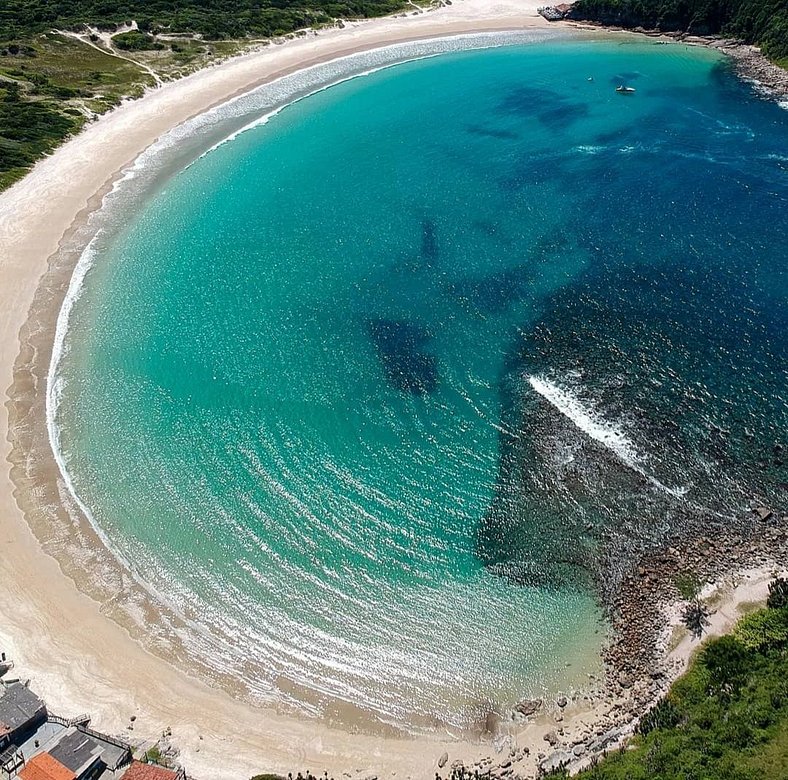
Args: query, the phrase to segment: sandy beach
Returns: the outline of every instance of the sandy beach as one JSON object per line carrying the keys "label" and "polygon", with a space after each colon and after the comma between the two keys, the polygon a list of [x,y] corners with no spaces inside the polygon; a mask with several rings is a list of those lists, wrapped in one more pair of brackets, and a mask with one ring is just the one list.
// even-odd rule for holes
{"label": "sandy beach", "polygon": [[[177,640],[177,619],[170,617],[168,636],[156,632],[159,613],[147,612],[144,589],[125,574],[85,521],[63,510],[69,500],[46,439],[43,391],[57,317],[79,247],[75,244],[70,255],[60,252],[125,168],[166,131],[232,97],[296,70],[349,54],[405,41],[469,33],[548,27],[531,0],[454,0],[454,4],[425,13],[349,24],[244,55],[159,88],[101,118],[38,165],[21,181],[0,196],[0,301],[0,376],[4,397],[0,418],[4,433],[0,493],[0,645],[54,712],[68,715],[90,712],[96,727],[111,733],[124,734],[133,714],[137,718],[132,736],[156,736],[169,726],[189,774],[202,779],[245,778],[263,771],[327,770],[336,777],[433,777],[442,753],[467,765],[493,754],[495,763],[513,759],[521,772],[533,771],[540,754],[552,752],[543,737],[560,722],[568,741],[609,717],[614,701],[581,697],[562,711],[548,701],[531,722],[512,725],[504,739],[459,742],[450,734],[415,740],[394,734],[351,733],[318,721],[298,719],[247,704],[232,696],[232,681],[219,679],[211,686],[198,677],[210,671],[209,658],[202,669],[185,667]],[[750,572],[745,586],[722,588],[713,630],[727,630],[745,602],[765,600],[769,572]],[[668,658],[678,674],[696,646],[688,637],[679,637]],[[88,568],[98,575],[90,581],[83,576]]]}
{"label": "sandy beach", "polygon": [[[51,350],[56,316],[74,263],[53,269],[44,295],[36,292],[52,257],[97,206],[117,176],[165,131],[225,100],[295,70],[353,53],[403,41],[474,32],[511,30],[548,25],[535,11],[535,1],[460,0],[452,5],[427,13],[355,23],[244,55],[159,88],[101,118],[40,163],[21,181],[0,196],[0,271],[3,279],[0,324],[0,375],[5,397],[0,416],[3,432],[3,466],[0,478],[0,613],[0,645],[55,713],[90,712],[96,726],[111,733],[124,733],[131,715],[137,715],[135,734],[154,737],[169,725],[190,774],[202,778],[240,778],[265,770],[285,772],[299,768],[364,776],[383,772],[415,777],[431,776],[443,751],[469,762],[491,752],[490,746],[348,733],[316,722],[298,720],[252,707],[180,671],[130,638],[129,632],[109,616],[117,616],[113,598],[74,582],[86,569],[112,565],[89,527],[72,528],[81,559],[71,557],[47,518],[61,512],[65,490],[43,437],[42,383]],[[135,586],[115,572],[116,595]],[[34,536],[21,506],[36,515]],[[21,421],[11,434],[9,420]],[[173,657],[172,647],[164,647],[164,654]],[[10,461],[15,444],[15,469]]]}

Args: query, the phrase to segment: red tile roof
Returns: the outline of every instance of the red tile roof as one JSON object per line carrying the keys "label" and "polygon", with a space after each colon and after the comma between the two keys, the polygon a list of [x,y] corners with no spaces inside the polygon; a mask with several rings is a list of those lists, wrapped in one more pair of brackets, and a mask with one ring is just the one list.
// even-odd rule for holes
{"label": "red tile roof", "polygon": [[145,764],[138,761],[133,761],[126,773],[122,776],[122,780],[176,780],[177,776],[177,772],[151,764]]}
{"label": "red tile roof", "polygon": [[48,753],[40,753],[29,760],[18,775],[21,780],[75,780],[76,776],[73,772],[59,762]]}

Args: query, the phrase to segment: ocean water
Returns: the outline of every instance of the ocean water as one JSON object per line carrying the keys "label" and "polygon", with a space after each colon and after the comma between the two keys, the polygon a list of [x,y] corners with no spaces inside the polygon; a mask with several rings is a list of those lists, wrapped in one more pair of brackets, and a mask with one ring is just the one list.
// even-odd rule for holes
{"label": "ocean water", "polygon": [[[410,729],[469,726],[490,705],[509,706],[523,696],[570,688],[596,667],[602,638],[598,600],[632,554],[699,525],[742,517],[752,500],[786,502],[786,257],[788,253],[788,112],[756,96],[712,51],[640,42],[547,38],[534,42],[447,53],[368,73],[299,100],[161,179],[143,202],[98,238],[72,309],[50,399],[58,449],[76,494],[112,547],[190,625],[189,646],[219,668],[233,670],[253,698],[329,717],[348,705],[365,718]],[[620,82],[636,87],[634,96],[615,93]]]}

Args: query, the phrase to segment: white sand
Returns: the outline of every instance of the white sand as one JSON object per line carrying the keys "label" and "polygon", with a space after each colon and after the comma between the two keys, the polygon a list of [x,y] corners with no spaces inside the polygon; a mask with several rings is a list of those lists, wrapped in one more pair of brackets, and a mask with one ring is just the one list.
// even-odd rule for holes
{"label": "white sand", "polygon": [[[3,456],[0,484],[0,646],[17,662],[17,669],[49,703],[53,711],[69,715],[89,711],[97,728],[122,733],[133,713],[137,715],[135,734],[154,736],[169,725],[190,774],[209,780],[244,778],[263,770],[329,769],[338,778],[342,773],[432,777],[438,757],[447,749],[451,760],[475,758],[490,752],[489,746],[352,735],[314,721],[298,720],[248,706],[187,676],[138,645],[64,574],[55,559],[41,551],[14,499],[10,474],[9,411],[5,403],[0,408]],[[89,204],[95,205],[102,190],[147,147],[169,129],[233,95],[310,64],[400,41],[461,33],[547,26],[535,12],[535,0],[455,0],[452,6],[406,18],[392,18],[353,24],[245,55],[163,87],[104,116],[35,167],[28,176],[0,196],[0,382],[7,395],[20,345],[19,336],[48,260],[70,229],[85,219]],[[542,727],[519,740],[541,740]]]}
{"label": "white sand", "polygon": [[666,660],[671,670],[671,678],[679,677],[704,641],[730,632],[738,620],[751,608],[765,605],[768,595],[768,585],[777,576],[786,577],[786,571],[767,566],[733,573],[721,580],[706,586],[699,595],[710,610],[709,621],[700,640],[693,637],[681,622],[684,601],[668,606],[664,612]]}

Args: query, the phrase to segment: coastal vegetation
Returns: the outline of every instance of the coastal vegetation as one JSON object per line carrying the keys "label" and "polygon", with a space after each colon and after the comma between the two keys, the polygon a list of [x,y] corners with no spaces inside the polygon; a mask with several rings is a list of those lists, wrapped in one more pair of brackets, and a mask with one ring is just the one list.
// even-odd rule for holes
{"label": "coastal vegetation", "polygon": [[0,5],[0,191],[22,177],[38,158],[51,152],[63,141],[96,116],[117,105],[123,98],[140,96],[146,88],[168,79],[179,77],[216,59],[232,55],[260,39],[291,35],[302,28],[333,25],[340,19],[371,17],[390,13],[404,6],[403,0],[317,0],[307,5],[301,0],[222,0],[208,4],[198,0],[158,1],[136,0],[74,0],[10,0]]}
{"label": "coastal vegetation", "polygon": [[742,618],[731,635],[708,641],[686,674],[674,684],[668,694],[641,719],[637,735],[628,749],[609,756],[577,776],[583,780],[645,780],[650,777],[665,780],[783,780],[788,766],[788,580],[778,579],[771,585],[768,606]]}
{"label": "coastal vegetation", "polygon": [[133,63],[118,58],[74,39],[48,33],[21,41],[0,43],[0,189],[7,187],[23,175],[38,158],[52,151],[63,139],[79,130],[90,117],[116,105],[123,97],[139,95],[154,80]]}
{"label": "coastal vegetation", "polygon": [[285,34],[301,28],[331,23],[338,18],[368,18],[394,12],[404,5],[400,0],[315,0],[309,3],[298,0],[219,0],[209,3],[198,0],[122,0],[8,0],[0,9],[0,40],[26,37],[55,28],[77,30],[87,24],[103,30],[113,30],[134,19],[142,31],[156,33],[195,33],[206,39],[242,38],[247,36],[266,37]]}
{"label": "coastal vegetation", "polygon": [[571,18],[632,27],[642,27],[667,31],[679,30],[698,35],[719,34],[761,46],[765,55],[784,67],[788,67],[788,4],[783,0],[578,0],[572,7]]}

